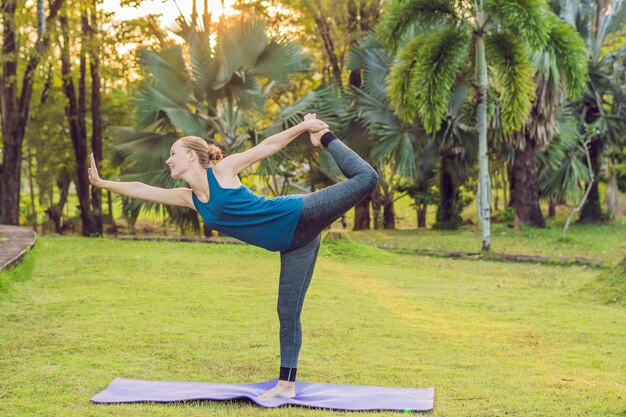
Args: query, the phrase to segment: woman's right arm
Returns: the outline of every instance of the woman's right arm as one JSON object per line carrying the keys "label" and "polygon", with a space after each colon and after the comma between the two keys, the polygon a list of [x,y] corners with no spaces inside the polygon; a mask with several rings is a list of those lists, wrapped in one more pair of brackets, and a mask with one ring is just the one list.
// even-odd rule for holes
{"label": "woman's right arm", "polygon": [[191,195],[191,189],[187,188],[180,188],[168,189],[151,186],[140,182],[122,182],[103,180],[99,177],[94,158],[92,153],[91,158],[91,166],[88,170],[89,180],[93,186],[101,188],[132,198],[136,198],[152,202],[176,206],[188,207],[195,209]]}

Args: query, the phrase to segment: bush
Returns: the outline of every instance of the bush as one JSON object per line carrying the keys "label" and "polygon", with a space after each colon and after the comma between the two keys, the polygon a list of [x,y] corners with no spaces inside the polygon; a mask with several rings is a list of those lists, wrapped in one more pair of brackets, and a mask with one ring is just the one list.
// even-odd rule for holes
{"label": "bush", "polygon": [[510,207],[507,208],[499,211],[496,215],[496,221],[500,223],[505,223],[510,224],[514,222],[515,216],[515,212],[514,208]]}

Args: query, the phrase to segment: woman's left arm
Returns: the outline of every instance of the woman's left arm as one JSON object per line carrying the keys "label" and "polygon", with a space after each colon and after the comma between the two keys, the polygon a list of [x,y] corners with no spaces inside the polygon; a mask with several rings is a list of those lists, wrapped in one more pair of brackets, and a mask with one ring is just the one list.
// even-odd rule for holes
{"label": "woman's left arm", "polygon": [[269,137],[250,149],[240,153],[230,155],[226,157],[219,162],[220,171],[228,170],[234,177],[257,162],[270,156],[276,153],[286,146],[302,133],[307,132],[316,132],[328,128],[328,125],[323,121],[315,119],[310,119],[302,122],[297,125]]}

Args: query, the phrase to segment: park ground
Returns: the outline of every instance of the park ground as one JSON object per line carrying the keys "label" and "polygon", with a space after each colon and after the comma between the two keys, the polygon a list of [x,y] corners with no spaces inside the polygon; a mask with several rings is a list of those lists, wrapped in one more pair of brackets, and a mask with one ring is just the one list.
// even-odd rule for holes
{"label": "park ground", "polygon": [[[473,246],[480,235],[471,225],[452,233],[418,230],[347,232],[342,239],[324,242],[303,313],[304,339],[298,378],[310,382],[399,387],[435,387],[435,407],[430,416],[626,416],[626,311],[624,275],[606,268],[450,259],[389,252],[372,246],[372,242],[398,246],[444,248]],[[336,415],[332,412],[298,408],[264,409],[247,402],[200,402],[171,405],[154,404],[94,405],[88,400],[116,378],[244,383],[275,379],[279,364],[276,307],[279,254],[246,245],[128,241],[44,236],[18,266],[0,275],[0,415],[25,416],[73,415],[80,416],[175,416]],[[605,226],[572,225],[567,243],[558,241],[558,228],[513,231],[504,225],[495,228],[494,244],[515,252],[541,252],[544,256],[583,255],[616,265],[625,254],[626,219],[620,218]],[[398,415],[391,411],[372,415]]]}

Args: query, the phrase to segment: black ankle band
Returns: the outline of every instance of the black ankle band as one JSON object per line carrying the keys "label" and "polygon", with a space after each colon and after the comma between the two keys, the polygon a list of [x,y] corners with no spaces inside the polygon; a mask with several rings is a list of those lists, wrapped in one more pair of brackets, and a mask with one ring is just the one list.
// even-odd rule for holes
{"label": "black ankle band", "polygon": [[295,381],[296,379],[297,368],[280,367],[280,374],[279,378],[280,380],[291,381]]}
{"label": "black ankle band", "polygon": [[331,131],[329,131],[322,136],[321,141],[324,147],[327,147],[330,142],[335,139],[337,139],[336,135]]}

